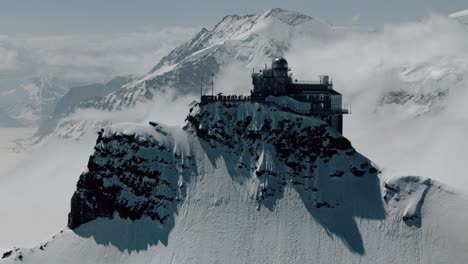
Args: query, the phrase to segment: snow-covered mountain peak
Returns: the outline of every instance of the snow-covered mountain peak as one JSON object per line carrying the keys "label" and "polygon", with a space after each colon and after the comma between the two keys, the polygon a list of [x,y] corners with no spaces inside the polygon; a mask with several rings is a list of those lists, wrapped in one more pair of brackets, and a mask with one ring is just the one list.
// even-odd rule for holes
{"label": "snow-covered mountain peak", "polygon": [[[274,57],[289,54],[299,65],[294,67],[302,72],[295,72],[299,78],[309,78],[310,74],[329,72],[338,75],[347,83],[361,73],[347,76],[351,72],[341,67],[330,66],[327,58],[337,66],[341,64],[340,60],[335,58],[339,52],[330,49],[342,47],[349,37],[360,39],[359,35],[365,35],[365,45],[375,43],[373,34],[379,42],[379,33],[360,32],[356,35],[351,34],[353,29],[340,29],[301,13],[276,8],[259,15],[228,15],[211,28],[203,28],[190,40],[174,49],[157,63],[150,72],[138,78],[133,79],[111,94],[79,106],[86,111],[89,107],[105,111],[124,110],[151,103],[158,94],[167,89],[173,91],[176,96],[190,94],[199,95],[200,81],[204,77],[209,80],[213,73],[216,84],[226,82],[233,83],[230,78],[236,78],[239,84],[231,85],[246,94],[250,88],[249,75],[251,69],[262,67]],[[444,62],[439,57],[419,63],[409,63],[402,72],[399,62],[395,69],[392,62],[389,67],[383,66],[382,73],[396,79],[397,85],[390,85],[373,104],[378,108],[387,105],[392,107],[405,104],[417,115],[429,112],[437,102],[446,97],[449,85],[444,84],[456,73],[455,80],[458,86],[460,74],[466,67],[452,70],[453,66],[443,66]],[[71,134],[80,135],[90,132],[94,133],[96,128],[106,122],[89,124],[85,122],[78,124],[62,119],[56,128],[52,128],[57,135]],[[303,59],[294,56],[290,49],[295,45],[298,50],[302,49],[307,57],[303,65],[297,62]],[[311,58],[316,51],[319,59],[319,64]],[[309,41],[314,51],[309,55],[307,45]],[[220,86],[218,90],[226,93],[231,89]],[[375,70],[363,66],[366,72]],[[363,55],[368,56],[368,52],[362,49]],[[417,106],[417,111],[413,110],[415,102]],[[243,77],[235,76],[243,72]],[[386,65],[384,61],[377,64]],[[454,65],[449,59],[448,64]],[[327,51],[321,55],[321,50]],[[347,67],[354,67],[352,63]]]}
{"label": "snow-covered mountain peak", "polygon": [[[230,15],[226,16],[210,30],[204,28],[190,41],[173,50],[169,55],[164,58],[155,66],[151,72],[157,71],[165,65],[166,66],[179,62],[191,55],[204,49],[224,44],[227,41],[231,41],[236,40],[243,41],[243,47],[237,47],[245,50],[248,46],[247,43],[251,43],[253,39],[263,38],[283,42],[285,46],[289,40],[294,37],[295,32],[309,31],[309,33],[316,31],[321,34],[326,30],[330,30],[331,26],[313,19],[312,17],[297,12],[276,8],[268,11],[261,15],[246,15],[242,16],[236,15]],[[300,24],[304,24],[301,28]]]}
{"label": "snow-covered mountain peak", "polygon": [[461,10],[463,11],[456,12],[449,15],[449,17],[457,20],[464,24],[468,24],[468,10]]}
{"label": "snow-covered mountain peak", "polygon": [[261,16],[262,20],[271,17],[280,20],[285,23],[292,26],[308,21],[315,19],[311,17],[301,13],[294,11],[285,10],[280,8],[274,8],[267,11],[263,14]]}
{"label": "snow-covered mountain peak", "polygon": [[[213,74],[216,78],[223,68],[232,66],[245,65],[245,79],[249,78],[247,69],[263,67],[264,63],[270,61],[273,57],[283,55],[289,50],[293,40],[306,36],[316,36],[318,41],[323,41],[335,35],[334,28],[327,24],[300,13],[276,8],[259,15],[232,15],[226,16],[211,29],[203,28],[190,40],[174,49],[164,57],[146,74],[138,78],[133,79],[114,92],[109,94],[102,98],[97,98],[77,106],[77,110],[93,108],[103,111],[125,110],[149,103],[159,91],[170,88],[176,95],[183,94],[199,94],[200,78]],[[83,135],[90,131],[94,133],[99,122],[85,122],[78,124],[73,121],[65,120],[66,116],[55,125],[45,124],[49,128],[47,134],[52,133],[59,135]],[[248,91],[249,87],[244,87],[244,91]]]}
{"label": "snow-covered mountain peak", "polygon": [[[7,91],[0,94],[0,112],[4,112],[11,118],[15,120],[19,125],[26,126],[37,126],[41,120],[45,119],[52,113],[56,103],[68,91],[71,83],[63,80],[55,76],[47,75],[40,75],[42,76],[33,77],[26,80],[18,87]],[[0,119],[0,124],[3,122]]]}
{"label": "snow-covered mountain peak", "polygon": [[66,87],[64,82],[62,82],[59,78],[46,75],[47,76],[34,77],[29,79],[22,87],[25,91],[29,92],[29,96],[38,98],[45,94],[61,93],[62,94],[66,93],[68,87]]}
{"label": "snow-covered mountain peak", "polygon": [[[349,141],[319,119],[282,110],[274,105],[253,102],[217,103],[192,106],[184,128],[166,126],[152,122],[148,125],[120,124],[105,128],[100,132],[86,171],[80,176],[71,204],[68,227],[47,242],[31,249],[14,249],[4,253],[1,263],[65,263],[218,263],[222,262],[251,263],[408,263],[459,263],[466,258],[467,241],[456,234],[468,230],[463,216],[466,206],[465,200],[453,193],[449,193],[437,182],[419,177],[402,177],[382,172],[370,161],[355,150]],[[441,222],[440,215],[447,219]]]}
{"label": "snow-covered mountain peak", "polygon": [[[118,125],[108,128],[99,134],[95,150],[88,163],[88,170],[81,175],[72,203],[69,224],[70,228],[76,228],[99,217],[113,218],[116,212],[121,217],[136,220],[147,217],[172,230],[179,205],[192,198],[190,194],[192,183],[200,180],[203,174],[210,181],[216,182],[215,175],[223,173],[228,177],[245,184],[238,195],[243,195],[247,203],[257,204],[257,207],[273,210],[288,188],[293,188],[299,193],[306,208],[321,221],[325,221],[321,213],[330,210],[342,211],[349,218],[354,214],[364,218],[382,219],[384,215],[377,179],[378,169],[367,159],[355,151],[347,140],[321,120],[284,111],[273,105],[252,102],[220,103],[192,107],[183,130],[154,123],[146,126],[136,126],[128,124]],[[370,214],[346,204],[344,198],[364,202],[364,197],[344,190],[352,186],[358,189],[367,187],[366,196],[371,200]],[[329,231],[338,233],[350,245],[350,250],[362,253],[363,243],[331,226]],[[217,186],[214,190],[208,182],[205,190],[210,192],[227,186]],[[224,193],[215,199],[229,199]]]}
{"label": "snow-covered mountain peak", "polygon": [[453,13],[448,16],[452,18],[463,17],[468,16],[468,9],[466,10],[464,10]]}

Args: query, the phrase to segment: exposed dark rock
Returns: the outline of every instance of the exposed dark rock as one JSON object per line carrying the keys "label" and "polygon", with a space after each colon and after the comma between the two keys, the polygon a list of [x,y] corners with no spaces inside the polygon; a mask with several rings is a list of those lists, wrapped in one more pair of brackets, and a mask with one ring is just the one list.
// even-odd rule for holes
{"label": "exposed dark rock", "polygon": [[385,188],[394,192],[395,192],[399,191],[395,188],[394,188],[388,184],[386,182],[384,185],[384,189]]}
{"label": "exposed dark rock", "polygon": [[413,215],[411,216],[404,216],[402,217],[403,221],[413,221],[417,218],[419,217]]}
{"label": "exposed dark rock", "polygon": [[[326,164],[341,153],[350,156],[357,154],[349,140],[341,136],[332,135],[327,124],[311,125],[304,125],[304,118],[298,116],[293,119],[276,119],[273,126],[272,117],[267,115],[260,117],[256,115],[255,126],[250,126],[253,119],[249,114],[242,118],[234,111],[224,111],[221,107],[218,111],[223,111],[222,119],[208,108],[200,108],[199,112],[192,113],[186,119],[189,125],[185,127],[186,131],[192,131],[201,139],[209,144],[210,148],[223,148],[223,153],[239,155],[247,148],[250,155],[257,160],[259,159],[259,147],[266,144],[272,145],[279,163],[283,164],[289,169],[283,173],[292,180],[286,181],[277,174],[267,173],[263,170],[258,170],[252,166],[258,178],[269,183],[268,187],[259,188],[259,200],[264,200],[274,190],[281,193],[283,188],[271,188],[276,184],[283,187],[287,182],[306,191],[318,191],[309,181],[318,165],[318,160]],[[357,176],[362,176],[373,168],[367,159],[359,155],[361,169],[355,168],[351,171]],[[341,177],[346,173],[338,171],[328,176],[335,177]],[[249,165],[237,163],[236,168],[248,168]],[[278,108],[269,108],[270,112],[275,112]],[[259,108],[254,108],[256,112],[263,112],[256,110]]]}
{"label": "exposed dark rock", "polygon": [[364,163],[360,165],[361,170],[362,169],[365,169],[369,167],[371,165],[368,163]]}
{"label": "exposed dark rock", "polygon": [[11,250],[6,252],[2,255],[2,259],[8,258],[8,257],[12,255],[13,251]]}
{"label": "exposed dark rock", "polygon": [[330,177],[339,177],[343,176],[345,172],[341,171],[336,171],[336,172],[330,175]]}
{"label": "exposed dark rock", "polygon": [[[318,166],[324,166],[335,173],[324,177],[341,177],[346,173],[332,168],[340,154],[355,155],[356,153],[347,139],[333,132],[325,122],[307,124],[310,120],[300,117],[274,119],[271,115],[276,115],[274,107],[263,117],[266,108],[255,107],[250,115],[237,115],[237,105],[229,106],[219,104],[193,111],[186,118],[187,124],[184,129],[188,136],[198,138],[208,154],[213,149],[220,148],[222,155],[233,155],[238,161],[241,155],[248,157],[232,165],[233,170],[240,170],[249,175],[255,174],[260,183],[255,198],[270,209],[274,205],[268,201],[281,196],[285,185],[289,184],[301,192],[319,192],[314,183]],[[98,217],[113,218],[117,213],[120,217],[135,220],[146,217],[163,224],[174,217],[178,203],[185,199],[186,184],[178,179],[189,179],[196,171],[196,160],[193,153],[174,152],[173,139],[165,141],[148,135],[143,138],[136,134],[118,133],[111,134],[100,131],[95,149],[88,162],[88,170],[81,175],[75,192],[71,200],[71,210],[69,214],[68,226],[73,229]],[[279,167],[274,171],[257,167],[264,147],[268,149],[269,153]],[[362,176],[373,168],[363,156],[352,156],[361,169],[354,167],[350,171],[357,176]],[[164,127],[154,122],[149,123],[163,138],[172,136]],[[315,202],[317,208],[325,207],[332,208],[336,201]],[[207,110],[214,106],[216,111]],[[259,115],[252,119],[255,112]]]}
{"label": "exposed dark rock", "polygon": [[[99,217],[112,218],[116,212],[123,218],[135,220],[145,216],[162,223],[174,214],[176,198],[183,196],[177,182],[180,175],[190,171],[193,162],[189,159],[181,159],[182,153],[172,153],[172,149],[157,141],[152,138],[147,138],[143,141],[136,139],[136,135],[115,134],[108,136],[102,136],[101,142],[96,145],[95,152],[88,161],[88,170],[81,175],[77,184],[77,188],[71,200],[71,210],[69,214],[68,226],[73,229],[83,224]],[[161,174],[162,170],[170,173]]]}
{"label": "exposed dark rock", "polygon": [[349,170],[354,174],[352,175],[354,175],[358,177],[362,177],[361,176],[365,175],[366,171],[360,170],[358,168],[354,167]]}
{"label": "exposed dark rock", "polygon": [[104,133],[104,129],[100,128],[102,129],[98,132],[98,137],[96,143],[97,144],[99,144],[101,142],[103,133]]}
{"label": "exposed dark rock", "polygon": [[327,202],[316,202],[314,206],[317,208],[323,208],[321,207],[331,208],[332,206]]}

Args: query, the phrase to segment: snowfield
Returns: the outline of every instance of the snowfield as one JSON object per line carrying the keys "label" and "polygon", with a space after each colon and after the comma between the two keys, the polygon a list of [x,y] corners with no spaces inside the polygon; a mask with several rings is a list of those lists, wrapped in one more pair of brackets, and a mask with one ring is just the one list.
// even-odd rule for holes
{"label": "snowfield", "polygon": [[16,263],[20,260],[25,263],[463,263],[468,256],[465,250],[468,246],[467,199],[439,182],[426,178],[402,175],[377,166],[355,151],[346,139],[317,119],[280,111],[274,106],[255,103],[227,104],[217,103],[204,106],[194,106],[183,129],[156,124],[143,126],[123,124],[107,128],[99,137],[88,167],[81,176],[73,200],[68,222],[74,229],[65,228],[50,239],[30,249],[15,249],[7,252],[1,263]]}

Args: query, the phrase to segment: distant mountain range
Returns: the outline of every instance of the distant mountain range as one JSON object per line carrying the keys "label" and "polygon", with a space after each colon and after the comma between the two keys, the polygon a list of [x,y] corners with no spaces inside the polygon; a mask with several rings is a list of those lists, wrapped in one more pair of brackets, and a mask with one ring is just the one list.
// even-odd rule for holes
{"label": "distant mountain range", "polygon": [[[304,38],[326,46],[346,38],[354,33],[368,35],[370,39],[379,32],[374,30],[369,31],[353,28],[335,27],[312,17],[296,12],[276,8],[259,15],[230,15],[225,17],[211,29],[202,28],[192,39],[177,47],[164,57],[146,74],[142,76],[118,80],[118,85],[111,85],[112,89],[103,87],[103,83],[71,90],[63,99],[59,100],[64,94],[64,90],[56,95],[52,101],[58,103],[56,107],[47,111],[46,118],[35,118],[43,122],[35,135],[40,139],[51,134],[66,138],[79,139],[85,134],[94,133],[102,127],[112,122],[108,120],[70,120],[70,115],[77,111],[95,110],[105,112],[125,111],[152,102],[164,89],[170,89],[177,95],[199,95],[200,77],[214,74],[215,78],[229,65],[242,65],[246,71],[245,79],[249,79],[248,72],[252,67],[260,68],[274,56],[291,53],[292,44]],[[444,107],[442,103],[449,93],[449,89],[458,89],[463,86],[464,77],[467,67],[462,61],[451,57],[441,57],[436,60],[403,65],[378,73],[391,81],[375,102],[367,102],[371,109],[379,109],[386,106],[397,105],[402,107],[401,113],[412,118],[429,112],[440,111]],[[4,122],[14,123],[18,114],[13,116],[3,110]],[[464,17],[464,12],[450,15],[457,18]],[[348,95],[352,95],[353,91],[348,91]]]}
{"label": "distant mountain range", "polygon": [[40,137],[43,135],[47,135],[53,132],[61,118],[65,118],[83,105],[89,102],[93,102],[99,100],[121,88],[125,84],[132,80],[132,76],[118,76],[104,84],[100,83],[96,83],[88,85],[74,87],[69,90],[56,104],[53,111],[50,116],[42,121],[36,133]]}
{"label": "distant mountain range", "polygon": [[[219,73],[221,68],[234,63],[238,63],[248,68],[256,66],[261,67],[275,56],[282,55],[288,51],[292,41],[300,37],[313,35],[319,41],[324,41],[338,37],[341,30],[321,21],[297,12],[289,11],[277,8],[268,11],[261,15],[248,15],[242,16],[234,15],[226,16],[210,30],[204,28],[189,41],[177,47],[159,61],[147,74],[132,80],[115,91],[101,98],[97,98],[76,104],[75,109],[94,109],[104,111],[112,111],[128,109],[150,101],[163,89],[168,88],[174,89],[177,94],[199,94],[200,80],[202,76]],[[61,120],[57,124],[53,133],[64,137],[78,139],[86,132],[94,132],[107,122],[98,125],[95,121],[79,123]],[[51,130],[40,129],[36,135],[40,137],[49,135]]]}
{"label": "distant mountain range", "polygon": [[26,81],[19,87],[5,91],[0,92],[0,124],[3,126],[37,126],[41,121],[45,119],[53,113],[55,104],[65,95],[71,84],[71,83],[60,79],[56,77],[44,76],[32,78]]}

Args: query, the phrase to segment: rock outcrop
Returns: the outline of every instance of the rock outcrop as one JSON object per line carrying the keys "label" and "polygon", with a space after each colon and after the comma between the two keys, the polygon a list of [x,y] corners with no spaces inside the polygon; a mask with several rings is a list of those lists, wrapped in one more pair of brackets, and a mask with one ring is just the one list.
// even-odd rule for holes
{"label": "rock outcrop", "polygon": [[[345,179],[349,178],[376,177],[378,170],[364,157],[356,152],[349,141],[319,119],[281,111],[273,105],[247,102],[233,104],[215,103],[191,109],[182,132],[172,128],[167,128],[152,122],[148,126],[132,129],[122,129],[117,126],[109,128],[99,134],[94,154],[90,157],[87,170],[81,175],[71,202],[68,227],[73,228],[100,217],[112,218],[116,214],[123,218],[128,218],[134,220],[147,217],[162,224],[172,221],[179,205],[185,197],[184,188],[191,178],[200,174],[197,168],[203,165],[196,163],[206,155],[213,163],[220,155],[226,160],[234,161],[226,165],[233,175],[241,175],[243,179],[252,178],[257,182],[255,198],[259,205],[271,208],[283,194],[284,188],[288,184],[306,193],[320,193],[320,184],[335,178]],[[316,208],[340,206],[339,199],[317,196],[312,200]],[[184,142],[186,150],[177,143],[176,136]]]}

